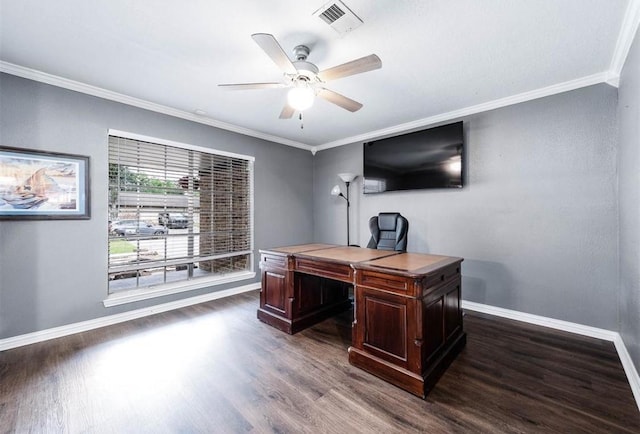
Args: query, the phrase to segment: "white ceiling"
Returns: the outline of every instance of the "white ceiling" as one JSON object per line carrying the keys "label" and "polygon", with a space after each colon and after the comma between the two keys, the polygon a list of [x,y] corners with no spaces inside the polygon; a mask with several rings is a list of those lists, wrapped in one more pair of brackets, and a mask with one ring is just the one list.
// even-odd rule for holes
{"label": "white ceiling", "polygon": [[[159,0],[0,0],[0,70],[298,147],[320,149],[395,133],[463,115],[605,81],[614,85],[636,29],[639,15],[637,0],[421,0],[385,1],[347,0],[343,2],[365,22],[362,26],[342,36],[312,14],[327,1],[193,0],[183,1]],[[287,96],[285,88],[228,92],[217,87],[219,83],[281,81],[281,72],[251,38],[251,33],[272,33],[288,55],[299,43],[311,47],[309,59],[322,70],[375,52],[382,59],[382,69],[329,82],[326,86],[364,104],[359,112],[351,113],[320,99],[304,115],[304,130],[296,117],[288,120],[277,119]],[[193,114],[196,109],[207,112],[203,117]]]}

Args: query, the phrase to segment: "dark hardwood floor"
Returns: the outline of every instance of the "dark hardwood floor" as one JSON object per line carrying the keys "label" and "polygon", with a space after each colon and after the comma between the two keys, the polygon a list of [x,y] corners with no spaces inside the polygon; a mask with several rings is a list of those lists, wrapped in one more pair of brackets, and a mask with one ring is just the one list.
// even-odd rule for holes
{"label": "dark hardwood floor", "polygon": [[348,364],[347,349],[351,340],[350,311],[293,336],[281,332],[256,320],[257,291],[0,353],[0,431],[8,433],[132,433],[249,432],[334,433],[477,432],[640,433],[640,414],[612,343],[469,312],[464,318],[469,343],[424,401]]}

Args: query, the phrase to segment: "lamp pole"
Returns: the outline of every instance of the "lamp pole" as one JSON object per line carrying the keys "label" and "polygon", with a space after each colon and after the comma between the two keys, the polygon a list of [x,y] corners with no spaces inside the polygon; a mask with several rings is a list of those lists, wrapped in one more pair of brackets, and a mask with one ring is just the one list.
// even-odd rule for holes
{"label": "lamp pole", "polygon": [[350,244],[350,221],[349,223],[350,217],[350,213],[349,208],[350,210],[349,189],[350,183],[351,182],[347,181],[345,182],[346,186],[346,192],[347,212],[347,246],[351,245]]}
{"label": "lamp pole", "polygon": [[350,245],[350,208],[349,189],[350,185],[357,177],[357,175],[353,173],[341,173],[337,176],[346,184],[346,196],[341,192],[339,184],[334,186],[331,191],[331,195],[341,197],[346,200],[347,204],[347,245]]}

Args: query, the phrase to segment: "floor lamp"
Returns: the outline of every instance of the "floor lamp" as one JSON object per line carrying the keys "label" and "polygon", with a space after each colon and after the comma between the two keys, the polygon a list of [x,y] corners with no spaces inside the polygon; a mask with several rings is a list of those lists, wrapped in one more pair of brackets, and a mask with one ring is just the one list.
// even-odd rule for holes
{"label": "floor lamp", "polygon": [[346,200],[347,204],[347,245],[350,245],[349,219],[349,210],[350,206],[349,195],[349,189],[350,183],[356,179],[358,175],[351,173],[341,173],[337,176],[346,184],[346,196],[342,193],[338,184],[334,186],[331,191],[331,195],[335,196],[339,196]]}

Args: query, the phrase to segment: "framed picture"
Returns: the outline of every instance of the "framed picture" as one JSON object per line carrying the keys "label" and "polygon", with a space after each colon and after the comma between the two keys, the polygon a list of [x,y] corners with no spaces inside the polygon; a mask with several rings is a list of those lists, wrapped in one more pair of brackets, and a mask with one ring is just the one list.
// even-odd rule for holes
{"label": "framed picture", "polygon": [[89,171],[89,157],[77,155],[49,152],[0,146],[0,220],[35,219],[90,219]]}

